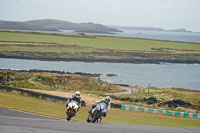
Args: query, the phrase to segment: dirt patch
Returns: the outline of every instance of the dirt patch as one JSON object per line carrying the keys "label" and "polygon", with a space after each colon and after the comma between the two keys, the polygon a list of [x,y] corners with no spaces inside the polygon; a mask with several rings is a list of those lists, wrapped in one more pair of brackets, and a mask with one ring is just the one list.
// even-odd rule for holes
{"label": "dirt patch", "polygon": [[[104,98],[103,96],[94,95],[94,94],[81,93],[81,97],[83,101],[84,100],[86,102],[86,106],[90,106],[96,102],[97,101]],[[31,90],[31,91],[43,93],[57,96],[69,98],[70,97],[74,94],[73,92],[69,92],[53,91],[38,90],[30,89],[24,89],[27,90]],[[111,99],[112,104],[113,103],[120,104],[123,102],[119,102],[121,101]]]}

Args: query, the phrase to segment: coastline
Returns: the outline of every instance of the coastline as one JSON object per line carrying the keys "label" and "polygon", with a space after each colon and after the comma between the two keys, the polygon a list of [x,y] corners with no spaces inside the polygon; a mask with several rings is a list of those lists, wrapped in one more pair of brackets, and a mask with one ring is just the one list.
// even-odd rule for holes
{"label": "coastline", "polygon": [[[0,70],[4,70],[20,72],[35,73],[43,73],[60,74],[74,74],[82,76],[90,77],[94,78],[98,78],[103,74],[98,73],[94,73],[78,72],[68,72],[70,71],[65,72],[60,70],[50,70],[34,69],[26,70],[10,69],[6,69],[0,68]],[[114,93],[116,92],[110,93],[106,93],[110,95],[115,94],[127,94],[138,93],[143,92],[144,94],[144,89],[148,89],[148,87],[142,86],[135,86],[127,84],[109,83],[111,84],[122,87],[124,90],[125,91]],[[182,91],[187,91],[200,92],[200,90],[184,88],[174,87],[169,87],[165,89],[171,89]],[[151,86],[150,85],[151,90],[154,89],[152,90],[156,89],[155,90],[159,88],[160,89],[164,89],[164,88],[157,87]],[[8,81],[14,81],[10,79],[9,79]]]}
{"label": "coastline", "polygon": [[[37,60],[17,59],[0,58],[1,69],[22,70],[34,72],[54,72],[60,74],[66,73],[73,74],[78,74],[78,75],[94,77],[110,83],[123,85],[130,86],[128,85],[135,86],[146,86],[144,87],[153,86],[163,88],[183,88],[190,89],[199,90],[199,84],[198,80],[199,78],[198,74],[199,70],[199,64],[179,64],[173,63],[151,64],[141,64],[119,63],[106,63],[98,62],[94,63],[71,61],[66,62],[64,61],[41,61]],[[118,75],[114,77],[110,77],[110,74]]]}
{"label": "coastline", "polygon": [[143,59],[125,58],[97,58],[93,57],[87,58],[89,57],[83,58],[85,57],[80,58],[76,57],[63,58],[59,57],[34,57],[28,56],[10,55],[5,55],[1,53],[0,54],[0,58],[4,58],[21,59],[33,60],[48,61],[75,61],[86,62],[93,63],[97,62],[110,63],[122,63],[139,64],[159,64],[166,63],[189,64],[200,64],[200,60],[187,60],[169,59]]}

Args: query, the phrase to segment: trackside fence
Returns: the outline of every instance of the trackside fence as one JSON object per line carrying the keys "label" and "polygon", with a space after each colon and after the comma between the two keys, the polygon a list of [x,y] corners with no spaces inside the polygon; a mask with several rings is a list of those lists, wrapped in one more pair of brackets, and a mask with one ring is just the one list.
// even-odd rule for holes
{"label": "trackside fence", "polygon": [[181,112],[169,110],[156,109],[152,108],[147,108],[138,106],[126,105],[121,105],[121,109],[124,110],[137,110],[142,112],[146,112],[158,114],[163,114],[169,116],[184,117],[196,118],[200,118],[200,114],[195,113]]}
{"label": "trackside fence", "polygon": [[[56,102],[60,102],[65,103],[68,99],[68,98],[57,96],[43,93],[31,91],[32,90],[26,90],[12,87],[2,86],[0,84],[0,89],[3,90],[10,91],[10,92],[14,91],[18,92],[23,95],[24,94],[35,97],[42,98],[42,99],[51,101]],[[87,106],[86,105],[85,101],[82,101],[81,105],[83,106]]]}

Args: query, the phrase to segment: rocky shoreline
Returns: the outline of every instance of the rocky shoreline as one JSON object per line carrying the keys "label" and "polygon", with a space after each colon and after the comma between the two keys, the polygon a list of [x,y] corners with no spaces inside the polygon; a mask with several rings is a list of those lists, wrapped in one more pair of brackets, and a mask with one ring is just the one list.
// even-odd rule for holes
{"label": "rocky shoreline", "polygon": [[1,54],[0,52],[0,58],[5,58],[22,59],[36,60],[47,61],[73,61],[90,62],[92,63],[97,62],[114,63],[124,63],[141,64],[156,64],[169,63],[173,63],[190,64],[200,64],[200,60],[187,60],[169,59],[147,59],[141,58],[143,59],[127,58],[98,58],[92,57],[88,58],[80,57],[71,57],[67,58],[57,57],[35,57],[19,55],[9,55]]}
{"label": "rocky shoreline", "polygon": [[44,70],[36,69],[33,69],[29,70],[18,70],[16,71],[23,72],[44,72],[51,73],[66,74],[75,74],[83,76],[95,77],[99,77],[102,75],[100,74],[94,74],[90,73],[76,72],[73,73],[71,72],[58,71],[52,70]]}

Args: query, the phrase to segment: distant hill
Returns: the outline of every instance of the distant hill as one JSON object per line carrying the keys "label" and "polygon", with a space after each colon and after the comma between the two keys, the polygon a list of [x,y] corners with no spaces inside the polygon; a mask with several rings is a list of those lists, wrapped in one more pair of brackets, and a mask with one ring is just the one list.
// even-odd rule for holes
{"label": "distant hill", "polygon": [[184,29],[177,29],[173,30],[169,30],[167,31],[178,32],[191,32],[193,31],[188,31]]}
{"label": "distant hill", "polygon": [[115,28],[123,30],[140,30],[153,31],[163,31],[165,30],[161,28],[147,27],[132,27],[118,26],[109,26],[107,27]]}
{"label": "distant hill", "polygon": [[74,30],[75,32],[79,32],[96,33],[106,33],[121,32],[121,31],[114,28],[107,27],[103,25],[99,24],[89,23],[74,23],[66,21],[57,20],[51,19],[43,19],[39,20],[33,20],[21,22],[13,21],[4,21],[0,20],[0,28],[3,29],[8,29],[25,30],[30,30],[47,31],[52,31],[69,30]]}
{"label": "distant hill", "polygon": [[107,27],[114,28],[122,30],[136,30],[151,31],[164,31],[179,32],[191,32],[193,31],[188,31],[184,29],[178,29],[170,30],[166,30],[162,28],[150,27],[133,27],[119,26],[109,26]]}

